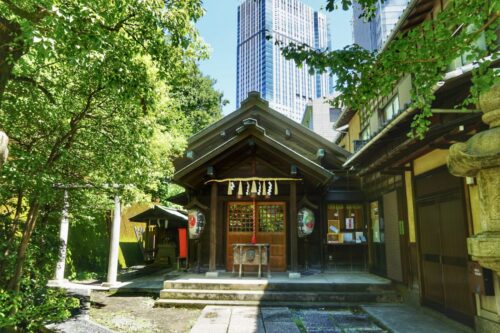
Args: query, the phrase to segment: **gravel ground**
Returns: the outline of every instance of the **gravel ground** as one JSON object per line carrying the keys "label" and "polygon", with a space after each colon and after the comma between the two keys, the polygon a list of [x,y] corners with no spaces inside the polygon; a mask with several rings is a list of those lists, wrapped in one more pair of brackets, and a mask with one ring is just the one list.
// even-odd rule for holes
{"label": "gravel ground", "polygon": [[91,295],[91,302],[90,319],[117,332],[149,332],[182,333],[189,332],[191,328],[195,323],[201,312],[201,309],[171,308],[154,308],[154,299],[150,297],[140,296],[114,296],[104,292],[97,292],[93,291]]}

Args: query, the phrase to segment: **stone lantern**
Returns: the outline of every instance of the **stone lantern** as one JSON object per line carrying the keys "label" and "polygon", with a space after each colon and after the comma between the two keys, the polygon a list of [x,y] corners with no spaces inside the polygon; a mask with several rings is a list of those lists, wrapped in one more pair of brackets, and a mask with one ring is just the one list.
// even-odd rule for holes
{"label": "stone lantern", "polygon": [[[479,106],[483,113],[482,119],[490,128],[474,135],[467,142],[453,144],[450,148],[448,160],[448,169],[453,175],[461,177],[476,177],[479,200],[479,222],[480,230],[475,230],[475,234],[467,239],[468,254],[483,267],[493,270],[494,286],[496,295],[495,300],[497,311],[497,318],[500,311],[500,85],[496,85],[487,92],[481,95],[479,102]],[[498,331],[500,324],[497,320],[486,320],[479,311],[476,323],[476,329],[480,332]]]}
{"label": "stone lantern", "polygon": [[496,85],[486,93],[482,94],[480,98],[479,106],[483,113],[482,120],[491,127],[487,130],[476,134],[465,143],[457,143],[451,146],[448,161],[449,170],[454,176],[469,177],[476,177],[478,186],[480,213],[480,232],[467,240],[469,254],[483,266],[493,270],[498,274],[500,273],[500,85]]}

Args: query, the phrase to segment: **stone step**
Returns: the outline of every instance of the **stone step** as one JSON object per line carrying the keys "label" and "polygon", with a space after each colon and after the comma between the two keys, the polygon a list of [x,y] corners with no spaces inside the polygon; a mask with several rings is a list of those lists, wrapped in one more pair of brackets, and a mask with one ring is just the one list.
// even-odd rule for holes
{"label": "stone step", "polygon": [[333,308],[342,308],[363,305],[371,302],[329,302],[323,301],[319,302],[287,301],[257,301],[225,300],[210,300],[188,299],[159,299],[155,301],[155,307],[173,307],[194,308],[198,308],[202,309],[208,305],[231,306],[273,306],[271,307],[279,306],[283,306],[297,308],[318,308],[322,307]]}
{"label": "stone step", "polygon": [[290,291],[332,292],[368,292],[388,290],[393,290],[392,283],[318,283],[296,282],[261,282],[253,280],[242,280],[229,283],[222,283],[218,281],[188,282],[190,281],[167,281],[164,282],[164,289],[175,289],[214,290],[233,290]]}
{"label": "stone step", "polygon": [[322,292],[286,291],[240,290],[206,290],[184,289],[163,289],[160,293],[160,299],[208,300],[233,301],[278,301],[287,302],[291,301],[306,302],[356,302],[360,303],[383,302],[399,302],[399,297],[396,292],[392,291],[360,292]]}

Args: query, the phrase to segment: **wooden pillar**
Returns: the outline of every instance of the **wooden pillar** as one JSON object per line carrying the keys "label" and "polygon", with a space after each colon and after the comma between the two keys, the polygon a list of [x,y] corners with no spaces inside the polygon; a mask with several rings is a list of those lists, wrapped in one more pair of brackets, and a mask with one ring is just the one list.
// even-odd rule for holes
{"label": "wooden pillar", "polygon": [[289,211],[290,221],[290,254],[291,272],[298,272],[298,259],[297,261],[298,254],[298,250],[297,227],[298,229],[297,222],[297,203],[296,186],[296,182],[290,182],[290,202],[289,207],[290,213]]}
{"label": "wooden pillar", "polygon": [[325,258],[326,248],[326,243],[325,236],[327,232],[327,220],[325,212],[326,210],[325,200],[326,194],[320,199],[319,212],[319,222],[316,228],[318,228],[320,233],[320,261],[321,271],[323,272],[326,266]]}
{"label": "wooden pillar", "polygon": [[147,220],[146,225],[146,227],[144,233],[144,245],[146,256],[148,260],[150,259],[150,255],[149,240],[149,230],[150,220]]}
{"label": "wooden pillar", "polygon": [[309,240],[308,242],[309,236],[305,236],[307,237],[304,237],[304,270],[307,271],[309,270]]}
{"label": "wooden pillar", "polygon": [[196,239],[198,240],[195,240],[196,246],[196,255],[197,253],[196,262],[196,268],[195,272],[197,273],[201,273],[201,244],[200,239]]}
{"label": "wooden pillar", "polygon": [[216,272],[216,254],[217,232],[217,183],[212,181],[211,188],[210,214],[210,237],[209,260],[209,272]]}

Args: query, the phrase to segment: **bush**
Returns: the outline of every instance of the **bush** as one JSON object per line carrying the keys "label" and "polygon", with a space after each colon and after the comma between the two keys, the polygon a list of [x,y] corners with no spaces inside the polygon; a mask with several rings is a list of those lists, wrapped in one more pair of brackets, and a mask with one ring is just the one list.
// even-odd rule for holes
{"label": "bush", "polygon": [[[0,329],[7,327],[17,327],[19,331],[32,332],[49,323],[61,321],[69,317],[71,309],[79,306],[78,299],[67,297],[64,291],[49,288],[46,286],[49,279],[53,277],[58,257],[60,242],[58,234],[58,227],[53,223],[49,223],[42,220],[32,237],[32,241],[28,249],[23,275],[19,292],[7,291],[6,286],[9,279],[13,273],[15,254],[2,258],[3,269],[0,279]],[[19,239],[15,239],[11,246],[13,250],[17,248]],[[5,253],[5,243],[0,245],[1,253]]]}
{"label": "bush", "polygon": [[105,276],[109,250],[109,242],[106,227],[106,223],[104,214],[96,214],[94,216],[76,217],[71,221],[68,240],[68,254],[66,262],[66,275],[69,278],[83,279],[90,278],[97,278]]}

